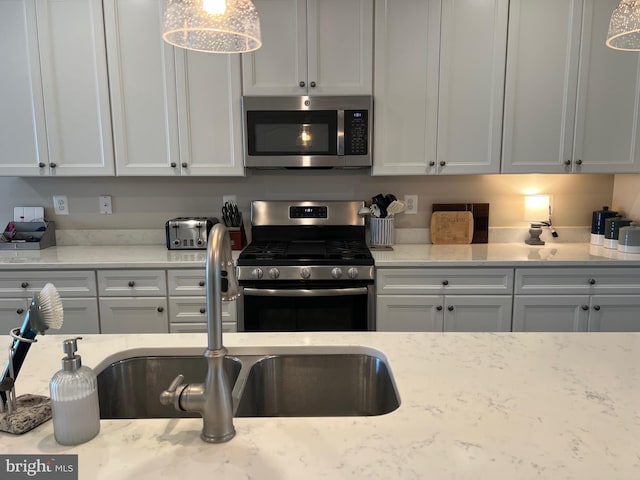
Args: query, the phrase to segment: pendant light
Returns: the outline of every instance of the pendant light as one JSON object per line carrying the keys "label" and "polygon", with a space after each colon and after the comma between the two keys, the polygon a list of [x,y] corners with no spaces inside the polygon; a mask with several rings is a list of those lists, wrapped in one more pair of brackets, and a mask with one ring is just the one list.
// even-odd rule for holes
{"label": "pendant light", "polygon": [[621,0],[618,6],[612,14],[610,21],[608,33],[606,41],[606,45],[612,49],[630,51],[640,51],[640,0]]}
{"label": "pendant light", "polygon": [[259,19],[257,11],[251,0],[167,0],[164,16],[163,39],[170,44],[182,48],[197,51],[215,53],[244,53],[256,50],[262,46]]}

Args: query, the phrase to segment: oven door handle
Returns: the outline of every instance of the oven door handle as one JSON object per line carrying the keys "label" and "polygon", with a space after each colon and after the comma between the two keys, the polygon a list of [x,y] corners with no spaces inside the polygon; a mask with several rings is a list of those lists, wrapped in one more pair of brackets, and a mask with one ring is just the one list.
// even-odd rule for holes
{"label": "oven door handle", "polygon": [[310,297],[333,296],[343,296],[364,295],[368,294],[368,287],[356,287],[354,288],[313,289],[271,289],[249,288],[244,288],[243,291],[244,295],[249,296],[270,296],[293,297]]}

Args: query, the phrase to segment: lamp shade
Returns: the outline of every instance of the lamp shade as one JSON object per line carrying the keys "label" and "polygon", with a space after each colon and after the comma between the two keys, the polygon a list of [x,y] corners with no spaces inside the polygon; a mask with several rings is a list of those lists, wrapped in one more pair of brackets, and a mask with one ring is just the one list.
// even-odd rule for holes
{"label": "lamp shade", "polygon": [[640,0],[621,0],[619,4],[612,14],[610,21],[606,44],[610,48],[618,50],[636,51],[640,51]]}
{"label": "lamp shade", "polygon": [[256,50],[262,46],[260,24],[257,10],[251,0],[167,0],[164,16],[163,39],[174,46],[190,50],[214,53],[243,53]]}
{"label": "lamp shade", "polygon": [[550,215],[549,207],[550,203],[550,199],[549,195],[527,195],[525,198],[525,209],[524,220],[531,222],[548,222]]}

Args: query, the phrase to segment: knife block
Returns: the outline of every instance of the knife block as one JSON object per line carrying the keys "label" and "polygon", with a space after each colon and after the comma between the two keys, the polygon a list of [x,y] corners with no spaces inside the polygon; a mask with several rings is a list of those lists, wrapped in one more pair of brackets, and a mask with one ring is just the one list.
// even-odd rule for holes
{"label": "knife block", "polygon": [[239,227],[226,227],[229,232],[231,245],[232,250],[242,250],[247,244],[247,239],[245,229],[243,224]]}

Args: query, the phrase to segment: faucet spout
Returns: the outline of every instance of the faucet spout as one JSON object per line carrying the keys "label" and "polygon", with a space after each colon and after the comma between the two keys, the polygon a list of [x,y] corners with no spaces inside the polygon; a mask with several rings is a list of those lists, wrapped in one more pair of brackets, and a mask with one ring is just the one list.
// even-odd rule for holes
{"label": "faucet spout", "polygon": [[233,422],[233,407],[230,382],[224,369],[224,359],[227,351],[222,342],[222,300],[232,300],[237,297],[239,289],[232,254],[229,233],[223,224],[216,224],[210,231],[207,249],[206,264],[206,301],[208,345],[204,353],[208,367],[208,372],[203,384],[182,385],[181,374],[174,380],[169,388],[161,393],[160,402],[165,405],[173,404],[177,410],[199,412],[203,418],[203,429],[201,437],[204,441],[215,443],[225,442],[232,439],[235,434]]}

